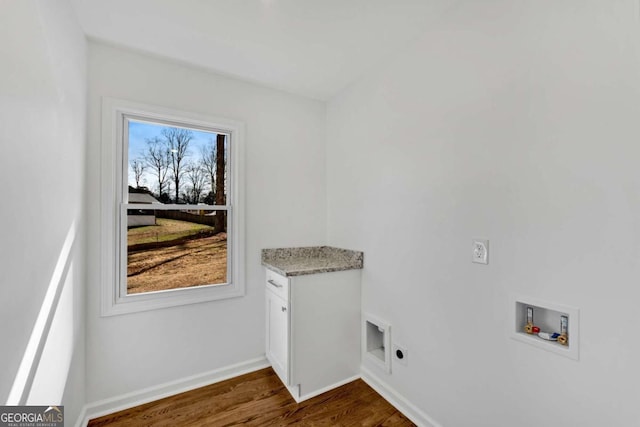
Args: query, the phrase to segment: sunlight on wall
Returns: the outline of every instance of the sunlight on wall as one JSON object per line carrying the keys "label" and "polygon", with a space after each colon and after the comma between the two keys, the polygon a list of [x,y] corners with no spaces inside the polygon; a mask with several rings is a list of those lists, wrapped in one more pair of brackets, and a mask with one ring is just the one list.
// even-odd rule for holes
{"label": "sunlight on wall", "polygon": [[[6,403],[8,405],[33,404],[33,399],[52,399],[45,402],[39,401],[43,404],[60,404],[73,351],[73,275],[68,275],[71,265],[71,254],[74,246],[77,228],[75,219],[69,229],[58,259],[39,313]],[[35,390],[34,385],[42,389]]]}
{"label": "sunlight on wall", "polygon": [[74,285],[76,281],[73,263],[70,263],[68,271],[46,340],[30,389],[26,404],[31,405],[41,405],[60,404],[63,396],[72,359],[75,342],[74,333]]}

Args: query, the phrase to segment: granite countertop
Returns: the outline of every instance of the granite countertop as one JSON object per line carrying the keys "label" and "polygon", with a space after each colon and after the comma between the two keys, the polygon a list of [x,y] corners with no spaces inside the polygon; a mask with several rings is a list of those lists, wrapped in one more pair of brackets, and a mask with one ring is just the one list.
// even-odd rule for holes
{"label": "granite countertop", "polygon": [[363,267],[363,252],[349,250],[325,246],[318,246],[314,247],[283,248],[265,249],[262,250],[262,265],[277,273],[286,276],[295,276],[322,273],[364,268]]}

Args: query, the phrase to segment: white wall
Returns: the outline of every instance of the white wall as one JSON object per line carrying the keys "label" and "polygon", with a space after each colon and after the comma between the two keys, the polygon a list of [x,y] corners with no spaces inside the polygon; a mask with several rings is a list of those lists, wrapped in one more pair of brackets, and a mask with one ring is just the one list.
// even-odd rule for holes
{"label": "white wall", "polygon": [[[636,0],[539,2],[535,0],[460,2],[419,40],[373,70],[329,104],[327,116],[328,243],[365,251],[363,309],[392,323],[392,339],[409,349],[409,367],[395,366],[392,376],[375,373],[443,426],[626,426],[639,424],[637,311],[640,298],[640,126],[640,42],[638,5]],[[507,338],[509,294],[516,293],[579,307],[581,311],[580,360],[576,362]],[[471,264],[471,238],[490,238],[490,265]]]}
{"label": "white wall", "polygon": [[[264,352],[264,307],[263,270],[260,264],[260,249],[267,247],[324,244],[326,235],[325,154],[324,150],[325,108],[324,104],[220,76],[183,65],[96,43],[89,43],[89,103],[88,204],[89,232],[87,353],[88,373],[87,391],[88,401],[92,402],[209,371],[261,356]],[[205,303],[114,317],[100,317],[99,269],[100,113],[101,97],[111,97],[242,121],[246,126],[246,297]]]}
{"label": "white wall", "polygon": [[[0,211],[0,222],[3,226],[0,248],[0,332],[3,341],[0,356],[0,401],[25,402],[32,404],[64,404],[67,419],[75,419],[84,403],[84,211],[85,133],[86,101],[86,41],[69,4],[64,0],[21,1],[1,0],[0,5],[0,50],[3,64],[0,69],[0,181],[3,185],[3,207]],[[32,379],[20,382],[21,374],[30,374]]]}

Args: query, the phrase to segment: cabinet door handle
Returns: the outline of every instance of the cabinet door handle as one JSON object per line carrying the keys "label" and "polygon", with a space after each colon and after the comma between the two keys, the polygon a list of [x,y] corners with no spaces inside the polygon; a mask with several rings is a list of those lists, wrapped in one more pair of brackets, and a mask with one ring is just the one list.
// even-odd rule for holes
{"label": "cabinet door handle", "polygon": [[284,307],[281,307],[282,312],[286,312],[287,308],[286,310],[286,307],[282,306]]}
{"label": "cabinet door handle", "polygon": [[270,280],[266,281],[271,285],[277,288],[281,288],[283,287],[282,285],[277,283],[272,280]]}

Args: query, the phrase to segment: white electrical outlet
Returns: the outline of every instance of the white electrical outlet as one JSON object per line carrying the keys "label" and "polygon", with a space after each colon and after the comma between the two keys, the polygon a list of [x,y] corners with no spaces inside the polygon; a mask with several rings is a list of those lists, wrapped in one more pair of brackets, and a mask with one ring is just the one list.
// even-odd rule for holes
{"label": "white electrical outlet", "polygon": [[395,344],[394,344],[392,348],[392,352],[394,360],[403,365],[407,366],[408,364],[408,351],[404,348]]}
{"label": "white electrical outlet", "polygon": [[474,239],[472,242],[472,263],[488,264],[489,244],[489,240]]}

